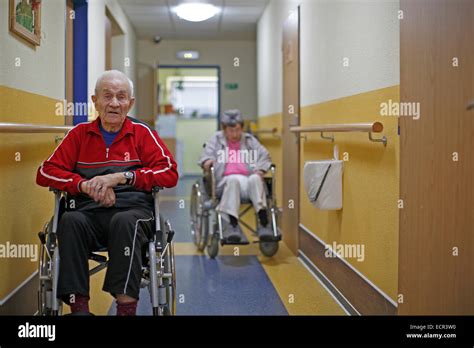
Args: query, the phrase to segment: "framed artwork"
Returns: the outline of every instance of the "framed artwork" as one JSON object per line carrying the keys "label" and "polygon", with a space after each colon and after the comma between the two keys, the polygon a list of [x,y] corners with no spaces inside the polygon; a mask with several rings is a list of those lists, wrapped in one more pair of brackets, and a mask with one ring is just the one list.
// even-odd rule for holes
{"label": "framed artwork", "polygon": [[41,30],[41,0],[9,0],[9,15],[10,31],[31,43],[37,46],[40,46]]}

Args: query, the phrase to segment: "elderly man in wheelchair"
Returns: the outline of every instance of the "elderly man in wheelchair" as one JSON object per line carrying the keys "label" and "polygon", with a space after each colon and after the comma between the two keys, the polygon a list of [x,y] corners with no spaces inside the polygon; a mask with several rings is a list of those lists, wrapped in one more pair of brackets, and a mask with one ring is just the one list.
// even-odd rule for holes
{"label": "elderly man in wheelchair", "polygon": [[[204,178],[193,186],[193,196],[191,200],[191,213],[194,233],[201,236],[210,236],[208,251],[211,257],[216,257],[218,248],[217,237],[222,245],[249,244],[239,225],[239,219],[253,206],[256,213],[257,226],[256,231],[244,222],[240,222],[258,235],[261,251],[269,257],[276,252],[281,235],[276,223],[276,203],[274,191],[274,177],[275,167],[272,163],[268,152],[252,134],[243,132],[243,119],[240,110],[228,110],[223,113],[221,121],[223,130],[216,133],[206,144],[199,162],[205,173]],[[209,198],[208,202],[196,202],[207,193]],[[241,213],[240,206],[244,203],[252,204]],[[196,244],[206,245],[205,237]],[[265,174],[270,171],[273,178],[265,178]],[[214,222],[212,218],[214,210],[217,215]]]}
{"label": "elderly man in wheelchair", "polygon": [[[37,184],[51,188],[56,194],[56,207],[53,219],[40,238],[49,257],[40,267],[40,281],[51,279],[50,284],[40,282],[40,301],[51,302],[40,304],[40,314],[58,314],[62,300],[70,305],[72,314],[89,314],[89,258],[105,264],[101,256],[92,252],[108,250],[109,259],[103,289],[117,299],[117,315],[135,315],[144,272],[148,272],[147,278],[153,285],[150,291],[154,314],[158,314],[162,301],[157,301],[164,283],[157,279],[159,259],[165,252],[165,244],[171,242],[173,232],[169,230],[167,236],[159,215],[157,197],[158,187],[174,187],[178,179],[177,166],[172,156],[155,131],[145,124],[126,115],[134,104],[133,84],[123,73],[116,71],[107,71],[97,80],[95,94],[92,98],[99,116],[95,121],[77,125],[65,137],[53,153],[39,168],[37,174]],[[53,294],[52,298],[44,297],[47,291]],[[61,196],[68,197],[60,201]]]}

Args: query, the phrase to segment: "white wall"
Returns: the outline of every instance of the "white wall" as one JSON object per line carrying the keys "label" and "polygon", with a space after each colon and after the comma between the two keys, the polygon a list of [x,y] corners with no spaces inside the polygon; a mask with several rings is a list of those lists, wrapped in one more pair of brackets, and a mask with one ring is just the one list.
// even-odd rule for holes
{"label": "white wall", "polygon": [[105,0],[96,0],[92,1],[88,1],[88,99],[90,103],[90,96],[94,94],[96,80],[105,69]]}
{"label": "white wall", "polygon": [[285,20],[289,15],[291,10],[297,7],[299,1],[271,0],[266,8],[257,25],[257,70],[258,74],[257,78],[258,94],[258,116],[266,116],[281,112],[282,108],[282,27]]}
{"label": "white wall", "polygon": [[[65,1],[42,1],[41,22],[43,35],[40,46],[33,46],[10,32],[8,23],[9,1],[1,0],[0,5],[0,47],[0,84],[9,87],[57,99],[64,99],[65,95]],[[17,58],[20,59],[21,66],[16,67],[15,63]]]}
{"label": "white wall", "polygon": [[[399,22],[398,18],[399,0],[301,0],[297,1],[287,0],[271,0],[258,24],[257,35],[257,52],[259,99],[259,115],[264,116],[281,112],[282,102],[282,29],[284,20],[288,17],[289,11],[301,4],[301,34],[300,38],[301,70],[301,105],[305,106],[399,84]],[[349,67],[342,66],[344,57],[349,58]]]}
{"label": "white wall", "polygon": [[[236,108],[240,109],[243,113],[246,119],[256,119],[257,113],[256,63],[256,45],[255,41],[220,41],[216,40],[202,41],[195,40],[191,41],[178,40],[174,41],[163,41],[158,45],[149,40],[140,40],[138,44],[139,64],[145,66],[156,66],[158,63],[162,65],[219,65],[221,68],[221,110]],[[181,50],[198,50],[201,55],[199,60],[191,62],[184,61],[176,59],[176,52]],[[224,87],[225,83],[239,83],[239,90],[226,90]],[[240,67],[234,67],[234,58],[239,58]]]}
{"label": "white wall", "polygon": [[[137,65],[136,61],[137,41],[135,31],[133,27],[120,6],[116,0],[106,0],[106,4],[108,9],[115,19],[124,34],[113,38],[112,40],[113,58],[113,68],[123,71],[136,85],[138,85],[137,76]],[[124,61],[127,58],[129,62]]]}
{"label": "white wall", "polygon": [[[134,82],[135,88],[135,94],[138,94],[137,88],[136,51],[136,36],[132,26],[122,9],[116,0],[96,0],[88,2],[88,92],[89,96],[93,95],[97,78],[105,71],[105,28],[106,6],[124,33],[123,37],[119,41],[113,40],[112,45],[116,44],[116,47],[112,47],[113,59],[113,68],[122,71]],[[135,115],[136,106],[130,111],[130,115]],[[125,66],[125,58],[129,58],[129,66]]]}

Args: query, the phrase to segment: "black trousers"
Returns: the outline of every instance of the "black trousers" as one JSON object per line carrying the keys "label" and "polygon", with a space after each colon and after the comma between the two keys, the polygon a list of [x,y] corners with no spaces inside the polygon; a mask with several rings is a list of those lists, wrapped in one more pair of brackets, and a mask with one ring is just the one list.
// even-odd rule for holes
{"label": "black trousers", "polygon": [[63,214],[58,225],[58,234],[60,263],[58,291],[58,297],[62,299],[67,303],[71,294],[80,294],[89,297],[89,273],[88,258],[91,252],[101,247],[108,247],[109,261],[105,278],[103,289],[113,295],[122,294],[138,299],[141,279],[142,253],[142,248],[148,240],[147,236],[151,236],[154,226],[154,219],[151,211],[141,208],[120,209],[116,208],[106,208],[87,211],[68,211]]}

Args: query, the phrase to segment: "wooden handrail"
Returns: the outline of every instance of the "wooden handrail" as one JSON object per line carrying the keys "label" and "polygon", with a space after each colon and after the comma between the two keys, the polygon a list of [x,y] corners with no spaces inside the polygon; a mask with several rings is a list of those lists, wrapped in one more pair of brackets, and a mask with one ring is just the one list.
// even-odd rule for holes
{"label": "wooden handrail", "polygon": [[72,129],[72,126],[61,126],[49,125],[31,124],[9,123],[0,123],[0,133],[63,133],[68,131]]}
{"label": "wooden handrail", "polygon": [[378,133],[382,132],[384,128],[382,123],[378,122],[374,122],[372,123],[365,123],[343,124],[328,124],[320,125],[300,126],[296,126],[290,127],[290,131],[295,133],[312,132],[369,132]]}

